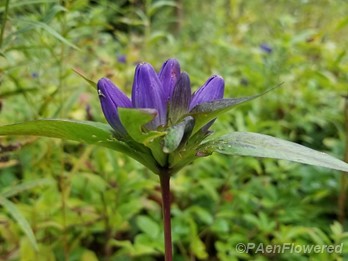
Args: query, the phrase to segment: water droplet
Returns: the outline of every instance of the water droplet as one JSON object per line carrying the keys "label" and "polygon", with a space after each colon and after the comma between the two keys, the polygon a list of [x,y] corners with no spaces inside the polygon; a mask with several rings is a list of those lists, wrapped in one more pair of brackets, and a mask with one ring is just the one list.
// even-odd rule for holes
{"label": "water droplet", "polygon": [[100,91],[102,90],[98,89],[98,95],[105,98],[105,95]]}

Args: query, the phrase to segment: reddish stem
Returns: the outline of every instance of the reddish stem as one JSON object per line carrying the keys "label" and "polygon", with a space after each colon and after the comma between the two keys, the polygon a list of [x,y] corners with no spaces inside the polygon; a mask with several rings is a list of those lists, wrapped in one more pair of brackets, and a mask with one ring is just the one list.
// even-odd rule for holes
{"label": "reddish stem", "polygon": [[162,200],[163,220],[164,233],[165,253],[165,261],[172,261],[172,245],[171,230],[171,226],[170,199],[170,175],[167,171],[163,171],[160,175],[160,180],[162,196]]}

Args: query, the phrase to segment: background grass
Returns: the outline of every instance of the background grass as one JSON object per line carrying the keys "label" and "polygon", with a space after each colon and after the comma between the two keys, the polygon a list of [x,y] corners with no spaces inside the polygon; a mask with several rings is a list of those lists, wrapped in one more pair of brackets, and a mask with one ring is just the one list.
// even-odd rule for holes
{"label": "background grass", "polygon": [[[166,58],[175,57],[180,61],[183,70],[190,74],[193,89],[198,88],[212,74],[220,74],[226,81],[226,97],[252,95],[283,82],[283,87],[259,99],[238,107],[217,120],[213,128],[219,135],[236,130],[258,132],[290,140],[343,158],[346,148],[347,132],[344,115],[344,95],[348,94],[347,36],[348,30],[348,2],[341,0],[243,1],[239,0],[193,1],[148,1],[26,0],[3,0],[0,4],[1,27],[3,32],[0,43],[0,125],[41,118],[65,118],[104,121],[96,91],[71,69],[77,69],[92,80],[107,76],[126,92],[130,94],[135,64],[141,61],[151,62],[158,70]],[[0,209],[0,260],[145,260],[163,260],[163,246],[158,178],[137,163],[121,154],[101,148],[52,139],[24,137],[1,137],[0,142],[0,195],[3,200]],[[206,159],[199,160],[172,178],[174,260],[343,260],[348,256],[348,237],[346,225],[346,182],[337,171],[299,165],[281,161],[216,155]],[[237,253],[235,246],[239,243],[287,244],[344,244],[343,254],[287,253]],[[29,223],[38,244],[38,253],[33,250],[33,241],[23,229],[19,216]],[[7,202],[20,213],[15,217],[3,201]]]}

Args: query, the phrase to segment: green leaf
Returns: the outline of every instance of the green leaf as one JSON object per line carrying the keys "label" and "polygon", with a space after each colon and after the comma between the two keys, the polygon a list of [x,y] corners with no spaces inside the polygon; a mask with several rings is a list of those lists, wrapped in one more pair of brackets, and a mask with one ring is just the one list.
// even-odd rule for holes
{"label": "green leaf", "polygon": [[[14,2],[10,4],[9,9],[13,9],[22,7],[27,5],[30,6],[34,5],[35,4],[43,4],[52,3],[56,3],[56,0],[25,0],[27,1],[22,1]],[[1,8],[0,6],[0,13],[4,12],[5,8],[3,5]]]}
{"label": "green leaf", "polygon": [[67,45],[77,50],[80,50],[80,48],[79,48],[64,37],[51,27],[47,24],[39,21],[21,20],[23,22],[29,26],[27,29],[30,30],[39,28],[42,29],[58,40]]}
{"label": "green leaf", "polygon": [[73,68],[72,70],[81,77],[91,86],[92,86],[94,91],[96,90],[97,83],[89,79],[84,75],[76,69]]}
{"label": "green leaf", "polygon": [[[112,128],[107,124],[85,121],[62,120],[50,119],[45,120],[41,120],[31,121],[9,125],[4,126],[0,126],[0,135],[24,135],[43,136],[64,139],[72,140],[90,144],[94,144],[104,142],[110,142],[112,139]],[[119,142],[115,141],[115,147],[117,148]]]}
{"label": "green leaf", "polygon": [[189,116],[184,119],[184,121],[183,121],[178,124],[173,126],[168,129],[168,132],[164,139],[164,143],[163,150],[166,153],[170,153],[177,149],[179,145],[185,142],[185,138],[187,138],[191,135],[193,127],[194,127],[194,120],[193,118]]}
{"label": "green leaf", "polygon": [[135,144],[129,146],[125,143],[116,139],[113,137],[112,128],[107,124],[97,122],[85,121],[62,120],[52,119],[31,121],[10,125],[0,126],[0,136],[7,135],[27,135],[40,136],[64,139],[76,141],[89,144],[93,144],[109,148],[126,154],[143,164],[156,173],[158,173],[157,167],[153,159],[146,148]]}
{"label": "green leaf", "polygon": [[249,101],[262,96],[280,86],[280,85],[276,86],[260,94],[252,96],[238,98],[222,99],[204,103],[200,104],[196,106],[191,110],[189,114],[196,120],[194,129],[192,133],[195,133],[205,125],[215,118],[221,114],[226,112],[230,110],[235,106],[242,103]]}
{"label": "green leaf", "polygon": [[191,250],[198,259],[206,259],[208,256],[208,254],[206,250],[206,247],[202,240],[197,236],[193,237],[191,237],[190,241],[190,248]]}
{"label": "green leaf", "polygon": [[158,8],[159,9],[163,7],[177,7],[177,3],[176,5],[175,1],[155,1],[150,7],[148,11],[148,15],[151,17],[152,16],[157,12],[159,12]]}
{"label": "green leaf", "polygon": [[295,143],[276,138],[266,135],[256,133],[242,132],[235,132],[207,142],[198,149],[199,153],[206,154],[210,154],[214,152],[218,152],[223,154],[260,157],[279,159],[287,160],[301,163],[329,168],[348,172],[348,164],[329,155],[306,147]]}
{"label": "green leaf", "polygon": [[80,261],[98,261],[98,259],[96,255],[93,251],[89,250],[84,250],[82,255],[81,256]]}
{"label": "green leaf", "polygon": [[8,60],[8,58],[3,51],[0,51],[0,56]]}
{"label": "green leaf", "polygon": [[190,115],[195,118],[196,123],[193,132],[194,134],[206,124],[217,117],[219,115],[232,109],[234,106],[239,104],[253,99],[257,97],[256,96],[252,96],[250,97],[236,98],[216,100],[211,102],[208,102],[200,104],[193,108],[189,114]]}
{"label": "green leaf", "polygon": [[30,87],[28,88],[19,88],[14,90],[8,91],[1,93],[0,92],[0,97],[4,98],[7,97],[14,96],[20,94],[22,94],[26,95],[24,94],[31,92],[36,92],[40,90],[36,87]]}
{"label": "green leaf", "polygon": [[42,20],[45,24],[50,24],[50,23],[57,15],[58,14],[62,12],[67,12],[67,10],[64,6],[56,4],[54,5],[53,5]]}
{"label": "green leaf", "polygon": [[139,216],[136,220],[137,225],[139,228],[141,230],[148,235],[153,238],[156,238],[159,234],[160,231],[159,226],[157,223],[150,218],[146,216]]}
{"label": "green leaf", "polygon": [[145,109],[123,108],[119,107],[118,110],[120,119],[127,132],[131,137],[131,138],[140,143],[147,145],[153,141],[157,137],[163,136],[167,132],[151,131],[144,131],[145,125],[151,121],[156,115],[156,110],[149,109]]}
{"label": "green leaf", "polygon": [[175,151],[169,155],[169,160],[170,166],[172,170],[172,174],[177,172],[184,167],[192,162],[196,159],[197,159],[197,148],[202,142],[205,139],[210,135],[213,133],[211,132],[206,132],[198,131],[198,132],[191,136],[187,142],[185,144],[185,149]]}
{"label": "green leaf", "polygon": [[195,214],[196,215],[198,219],[202,221],[208,225],[211,225],[214,221],[214,219],[211,213],[212,212],[210,212],[204,208],[197,205],[193,205],[186,210],[189,212],[191,212]]}
{"label": "green leaf", "polygon": [[8,188],[6,188],[2,191],[0,192],[0,196],[7,198],[14,196],[24,191],[29,190],[38,186],[46,185],[50,185],[54,184],[54,181],[50,179],[40,179],[32,181],[27,181],[17,185],[12,186]]}
{"label": "green leaf", "polygon": [[151,149],[152,154],[159,164],[163,166],[166,164],[166,156],[162,150],[162,146],[158,138],[166,134],[166,132],[154,131],[150,131],[146,130],[146,125],[155,117],[157,112],[152,109],[145,109],[123,108],[119,107],[118,110],[120,119],[123,125],[132,139],[141,144]]}
{"label": "green leaf", "polygon": [[14,204],[9,200],[5,198],[0,195],[0,205],[2,205],[17,222],[18,224],[29,240],[32,246],[35,250],[38,250],[38,246],[35,237],[31,228],[29,224],[25,218],[18,209],[15,204]]}

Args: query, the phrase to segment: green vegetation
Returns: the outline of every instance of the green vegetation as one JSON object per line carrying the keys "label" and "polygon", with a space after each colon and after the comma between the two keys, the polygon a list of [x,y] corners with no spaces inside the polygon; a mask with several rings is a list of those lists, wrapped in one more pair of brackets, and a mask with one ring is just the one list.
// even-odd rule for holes
{"label": "green vegetation", "polygon": [[[135,62],[148,61],[158,69],[166,58],[175,57],[190,75],[193,87],[198,88],[211,73],[223,76],[226,82],[225,98],[255,95],[283,82],[282,87],[262,97],[237,107],[217,120],[212,129],[220,135],[236,131],[258,132],[293,141],[347,160],[348,146],[348,104],[345,111],[345,98],[348,94],[348,58],[346,53],[348,26],[348,3],[342,0],[260,1],[223,0],[211,1],[157,1],[17,0],[3,0],[0,4],[0,125],[45,118],[104,121],[97,93],[75,70],[95,81],[104,76],[108,77],[127,93],[131,91]],[[53,139],[30,137],[0,137],[0,260],[83,260],[141,261],[163,260],[163,245],[160,190],[157,177],[134,160],[119,153],[100,147]],[[172,215],[174,260],[343,260],[348,257],[347,209],[347,179],[337,171],[281,161],[245,157],[213,156],[209,159],[197,161],[172,177]],[[273,245],[292,243],[296,245],[343,245],[342,253],[289,253],[237,252],[237,243]]]}

